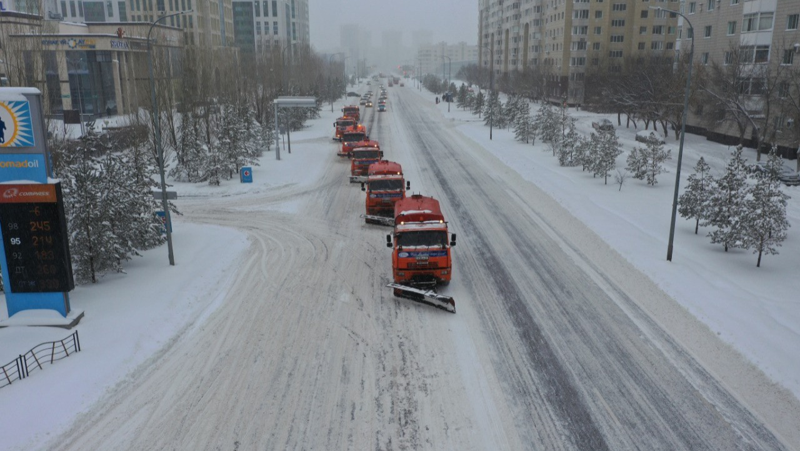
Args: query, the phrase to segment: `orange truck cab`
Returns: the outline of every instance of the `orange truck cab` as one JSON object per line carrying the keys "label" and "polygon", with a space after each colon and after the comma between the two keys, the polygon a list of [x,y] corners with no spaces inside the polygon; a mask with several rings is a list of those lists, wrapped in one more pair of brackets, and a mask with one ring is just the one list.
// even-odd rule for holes
{"label": "orange truck cab", "polygon": [[393,234],[387,235],[387,247],[393,248],[392,261],[393,276],[395,284],[416,287],[432,287],[449,284],[452,272],[451,247],[456,246],[456,234],[448,235],[448,228],[437,199],[416,194],[397,201],[394,208],[395,223]]}
{"label": "orange truck cab", "polygon": [[353,183],[366,182],[368,170],[371,165],[382,160],[383,154],[379,147],[373,147],[356,147],[350,152],[351,164],[351,171],[350,182]]}
{"label": "orange truck cab", "polygon": [[353,126],[357,124],[356,120],[350,117],[344,117],[344,116],[337,119],[337,121],[333,124],[335,128],[335,134],[333,139],[336,140],[341,141],[345,130],[349,127]]}
{"label": "orange truck cab", "polygon": [[360,121],[360,111],[359,106],[355,105],[351,105],[342,107],[343,116],[352,118],[356,121]]}
{"label": "orange truck cab", "polygon": [[383,160],[369,165],[366,182],[362,184],[362,191],[366,191],[366,213],[364,217],[366,223],[379,224],[393,226],[394,207],[397,202],[405,198],[405,192],[410,189],[410,182],[405,182],[401,165],[395,162]]}
{"label": "orange truck cab", "polygon": [[343,132],[342,139],[342,143],[340,151],[337,155],[342,156],[349,156],[350,152],[356,147],[361,147],[359,144],[364,141],[368,141],[368,135],[367,137],[365,126],[361,124],[356,124],[358,125],[350,127]]}

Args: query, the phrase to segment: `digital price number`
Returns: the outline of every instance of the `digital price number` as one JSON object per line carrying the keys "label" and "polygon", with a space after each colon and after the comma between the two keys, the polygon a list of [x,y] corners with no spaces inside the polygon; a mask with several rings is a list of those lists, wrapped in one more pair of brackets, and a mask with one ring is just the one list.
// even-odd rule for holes
{"label": "digital price number", "polygon": [[75,288],[68,245],[68,236],[60,183],[54,184],[0,184],[0,229],[2,233],[7,267],[10,281],[5,284],[13,293],[38,292],[66,292]]}

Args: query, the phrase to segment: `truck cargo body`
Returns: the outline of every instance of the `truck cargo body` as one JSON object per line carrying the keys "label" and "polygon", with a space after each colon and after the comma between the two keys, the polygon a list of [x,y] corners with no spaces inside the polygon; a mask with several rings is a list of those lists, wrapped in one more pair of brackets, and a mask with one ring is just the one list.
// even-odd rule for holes
{"label": "truck cargo body", "polygon": [[449,284],[452,274],[451,246],[455,245],[455,234],[450,242],[448,239],[448,228],[436,199],[419,195],[414,195],[395,202],[395,226],[393,236],[393,252],[392,259],[393,275],[395,283],[413,286],[432,286]]}

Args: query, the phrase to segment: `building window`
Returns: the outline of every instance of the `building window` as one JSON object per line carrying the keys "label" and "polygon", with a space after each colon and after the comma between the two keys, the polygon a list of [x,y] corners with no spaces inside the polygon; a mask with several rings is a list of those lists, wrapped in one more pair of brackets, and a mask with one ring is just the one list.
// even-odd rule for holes
{"label": "building window", "polygon": [[70,12],[71,17],[77,17],[76,10],[75,0],[71,0],[70,3]]}
{"label": "building window", "polygon": [[667,30],[668,35],[675,35],[676,31],[676,27],[674,26],[668,26],[668,32]]}
{"label": "building window", "polygon": [[707,11],[711,11],[714,10],[716,0],[708,0],[707,3]]}
{"label": "building window", "polygon": [[645,26],[641,26],[639,30],[639,34],[642,35],[646,35],[647,33],[647,27]]}
{"label": "building window", "polygon": [[595,11],[595,18],[598,19],[602,18],[603,15],[603,11],[599,10]]}
{"label": "building window", "polygon": [[118,1],[119,17],[121,22],[127,22],[127,17],[126,4],[124,1],[120,1],[119,3]]}
{"label": "building window", "polygon": [[666,47],[668,51],[669,50],[672,50],[674,47],[674,43],[672,42],[668,42]]}
{"label": "building window", "polygon": [[724,52],[724,57],[723,59],[724,65],[728,65],[732,64],[733,58],[732,52],[728,51]]}
{"label": "building window", "polygon": [[624,36],[622,35],[612,35],[610,38],[610,42],[615,43],[619,43],[624,42]]}
{"label": "building window", "polygon": [[733,5],[738,5],[740,0],[731,0],[730,4]]}
{"label": "building window", "polygon": [[687,39],[693,39],[694,35],[693,37],[694,32],[693,34],[694,29],[693,28],[689,28],[688,30],[687,28]]}
{"label": "building window", "polygon": [[276,21],[277,22],[273,22],[273,34],[277,36],[278,34],[278,22]]}
{"label": "building window", "polygon": [[[277,17],[277,2],[278,1],[274,0],[272,2],[272,15],[273,17]],[[276,32],[275,34],[277,34]]]}
{"label": "building window", "polygon": [[689,5],[689,14],[694,14],[696,11],[696,2],[690,2]]}
{"label": "building window", "polygon": [[759,13],[745,14],[743,20],[742,32],[750,32],[767,30],[772,29],[772,25],[774,16],[774,12],[763,12]]}
{"label": "building window", "polygon": [[750,63],[767,63],[769,60],[770,45],[760,45],[758,46],[744,46],[740,47],[740,62],[745,64]]}
{"label": "building window", "polygon": [[793,64],[794,49],[791,50],[784,50],[782,62],[782,64],[786,65],[790,65]]}
{"label": "building window", "polygon": [[589,10],[575,10],[573,13],[573,18],[576,19],[588,19],[589,17]]}
{"label": "building window", "polygon": [[705,65],[708,64],[709,58],[709,53],[707,52],[705,52],[701,54],[701,63]]}
{"label": "building window", "polygon": [[737,22],[735,21],[729,21],[727,24],[727,35],[732,35],[736,33],[736,26]]}
{"label": "building window", "polygon": [[256,35],[261,35],[261,24],[260,22],[256,22]]}
{"label": "building window", "polygon": [[78,2],[78,11],[80,16],[83,17],[84,15],[83,6],[83,2],[84,1],[80,0]]}
{"label": "building window", "polygon": [[67,17],[67,14],[66,1],[63,0],[60,2],[61,6],[61,12],[63,17]]}
{"label": "building window", "polygon": [[593,43],[593,50],[598,51],[600,50],[600,45],[602,45],[598,42],[594,42],[596,43]]}
{"label": "building window", "polygon": [[615,19],[611,21],[611,26],[614,27],[624,27],[625,25],[625,20],[623,19]]}
{"label": "building window", "polygon": [[642,10],[641,13],[641,18],[645,19],[648,18],[648,10]]}
{"label": "building window", "polygon": [[613,3],[612,10],[615,11],[626,11],[627,7],[627,4],[625,3],[615,3],[614,5]]}
{"label": "building window", "polygon": [[639,42],[638,45],[638,50],[645,50],[645,42]]}
{"label": "building window", "polygon": [[657,26],[653,26],[652,34],[657,35],[663,35],[663,26],[659,25]]}
{"label": "building window", "polygon": [[798,22],[800,22],[800,14],[792,14],[787,17],[787,25],[786,29],[789,30],[797,30],[798,28]]}
{"label": "building window", "polygon": [[260,2],[256,1],[257,2],[254,2],[255,13],[255,17],[260,17],[261,13]]}
{"label": "building window", "polygon": [[622,58],[623,54],[623,51],[621,50],[613,50],[609,52],[609,57],[612,58]]}
{"label": "building window", "polygon": [[594,30],[596,35],[601,35],[602,33],[602,27],[598,27],[600,26],[596,27],[595,28]]}
{"label": "building window", "polygon": [[710,38],[712,34],[712,26],[710,25],[704,27],[704,38]]}
{"label": "building window", "polygon": [[663,50],[663,41],[654,41],[652,42],[651,43],[651,50]]}

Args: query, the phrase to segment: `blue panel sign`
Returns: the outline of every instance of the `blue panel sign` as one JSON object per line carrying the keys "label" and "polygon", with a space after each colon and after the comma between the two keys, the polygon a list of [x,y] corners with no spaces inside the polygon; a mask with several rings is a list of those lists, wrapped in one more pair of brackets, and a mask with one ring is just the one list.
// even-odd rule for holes
{"label": "blue panel sign", "polygon": [[250,167],[242,167],[240,170],[240,179],[241,183],[252,183],[253,181],[252,168]]}
{"label": "blue panel sign", "polygon": [[[164,211],[158,210],[160,211],[156,211],[156,216],[161,220],[162,224],[169,228],[170,234],[173,231],[171,221],[171,217],[170,215],[166,215],[165,216]],[[166,235],[166,228],[162,228],[162,233]]]}
{"label": "blue panel sign", "polygon": [[0,100],[0,147],[34,147],[35,143],[31,114],[30,105],[27,100]]}
{"label": "blue panel sign", "polygon": [[44,154],[0,154],[0,181],[4,182],[17,180],[22,181],[33,181],[41,183],[47,183],[47,178],[45,160]]}

